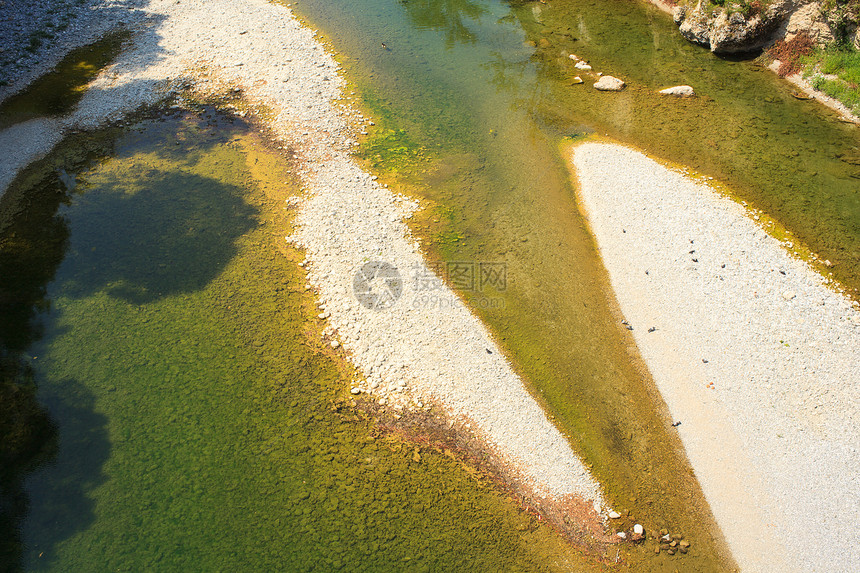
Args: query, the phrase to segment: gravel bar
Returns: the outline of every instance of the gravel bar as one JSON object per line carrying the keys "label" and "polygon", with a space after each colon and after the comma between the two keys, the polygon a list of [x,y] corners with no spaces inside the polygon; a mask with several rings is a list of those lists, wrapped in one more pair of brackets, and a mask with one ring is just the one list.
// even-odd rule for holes
{"label": "gravel bar", "polygon": [[587,142],[573,148],[570,158],[579,182],[579,197],[595,236],[623,315],[668,407],[700,483],[732,551],[743,571],[853,572],[860,561],[860,314],[851,300],[828,286],[823,278],[762,229],[742,206],[701,181],[666,167],[636,151],[614,144]]}

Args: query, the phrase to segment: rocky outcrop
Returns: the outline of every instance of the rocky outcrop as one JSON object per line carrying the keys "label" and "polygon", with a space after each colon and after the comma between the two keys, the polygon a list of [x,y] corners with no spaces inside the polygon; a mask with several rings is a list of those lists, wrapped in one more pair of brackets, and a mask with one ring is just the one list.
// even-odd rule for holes
{"label": "rocky outcrop", "polygon": [[800,32],[804,32],[819,44],[824,45],[833,41],[839,34],[844,34],[854,42],[855,47],[860,48],[860,31],[854,23],[859,15],[851,12],[852,8],[837,4],[825,9],[821,0],[778,0],[768,5],[758,14],[748,4],[744,6],[730,2],[722,7],[710,7],[700,0],[697,5],[677,6],[673,12],[673,18],[683,36],[690,41],[709,47],[713,52],[726,54],[753,51],[770,45],[777,40],[789,40]]}
{"label": "rocky outcrop", "polygon": [[686,39],[709,47],[715,53],[734,53],[751,51],[762,48],[772,42],[773,35],[780,27],[794,9],[795,0],[779,0],[768,6],[762,13],[745,15],[740,11],[734,11],[741,6],[731,5],[726,8],[706,9],[702,2],[693,8],[682,6],[675,9],[673,15],[675,23],[679,25],[679,31]]}

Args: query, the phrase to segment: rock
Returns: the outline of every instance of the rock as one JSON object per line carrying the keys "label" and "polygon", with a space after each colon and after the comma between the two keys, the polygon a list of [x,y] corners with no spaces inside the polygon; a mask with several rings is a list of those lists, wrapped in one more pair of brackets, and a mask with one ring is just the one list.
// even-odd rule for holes
{"label": "rock", "polygon": [[795,8],[793,0],[778,0],[768,5],[763,13],[745,17],[739,12],[728,13],[724,8],[709,8],[704,3],[700,3],[694,9],[676,9],[673,13],[673,18],[681,33],[687,40],[707,46],[715,53],[729,53],[748,52],[761,48],[770,43],[781,26]]}
{"label": "rock", "polygon": [[792,291],[787,291],[782,294],[782,296],[784,300],[789,301],[795,298],[796,298],[796,294]]}
{"label": "rock", "polygon": [[356,387],[352,387],[350,391],[352,395],[357,395],[361,393],[361,389]]}
{"label": "rock", "polygon": [[635,534],[642,535],[644,534],[644,530],[643,526],[639,524],[635,524],[633,528],[633,531]]}
{"label": "rock", "polygon": [[610,511],[608,515],[609,515],[609,518],[613,519],[617,519],[621,517],[621,515],[615,511]]}
{"label": "rock", "polygon": [[603,76],[594,84],[594,88],[601,91],[620,91],[627,85],[621,80],[611,76]]}
{"label": "rock", "polygon": [[659,554],[661,551],[661,549],[659,545],[655,547],[655,554]]}
{"label": "rock", "polygon": [[333,349],[337,349],[340,345],[340,342],[336,340],[333,340],[330,345]]}
{"label": "rock", "polygon": [[682,541],[680,541],[679,546],[683,549],[687,549],[689,548],[691,544],[688,541],[684,540]]}
{"label": "rock", "polygon": [[584,82],[580,76],[575,76],[577,77],[574,77],[571,83],[574,84],[580,84]]}
{"label": "rock", "polygon": [[588,71],[592,70],[592,66],[591,66],[587,63],[583,61],[578,61],[575,65],[576,68],[581,70]]}
{"label": "rock", "polygon": [[670,95],[678,97],[691,97],[695,95],[695,93],[692,87],[687,85],[680,85],[667,88],[659,91],[660,94],[666,95]]}
{"label": "rock", "polygon": [[833,31],[828,23],[828,14],[820,2],[810,2],[809,4],[798,6],[790,15],[779,31],[778,36],[784,35],[784,39],[788,41],[801,32],[805,32],[808,36],[820,44],[826,44],[835,40]]}
{"label": "rock", "polygon": [[617,536],[622,539],[627,539],[627,535],[626,533],[622,531],[617,533]]}
{"label": "rock", "polygon": [[641,542],[645,540],[645,535],[641,534],[633,533],[630,538],[632,542],[637,543]]}

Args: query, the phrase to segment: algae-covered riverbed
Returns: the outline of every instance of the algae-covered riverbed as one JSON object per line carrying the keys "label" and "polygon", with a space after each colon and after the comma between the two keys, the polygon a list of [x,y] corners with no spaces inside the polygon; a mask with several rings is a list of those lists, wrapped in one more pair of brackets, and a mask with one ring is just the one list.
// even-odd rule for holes
{"label": "algae-covered riverbed", "polygon": [[[3,485],[19,512],[3,517],[8,537],[2,557],[5,570],[93,571],[98,570],[373,571],[396,570],[600,570],[600,566],[571,550],[560,538],[448,454],[384,435],[349,404],[349,369],[304,326],[314,305],[283,241],[292,217],[283,200],[297,192],[286,157],[272,153],[245,125],[204,108],[200,116],[176,110],[166,119],[144,119],[127,130],[73,138],[21,175],[0,203],[0,276],[4,305],[19,312],[3,325],[3,356],[16,366],[5,371],[18,382],[28,375],[50,420],[42,462],[22,486],[21,472],[6,472]],[[55,173],[61,167],[78,181],[74,190],[65,189]]]}

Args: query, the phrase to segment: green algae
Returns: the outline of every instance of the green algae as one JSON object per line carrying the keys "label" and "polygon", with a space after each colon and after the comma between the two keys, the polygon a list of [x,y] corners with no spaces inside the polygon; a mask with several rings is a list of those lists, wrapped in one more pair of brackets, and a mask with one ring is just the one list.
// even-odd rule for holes
{"label": "green algae", "polygon": [[109,64],[114,60],[131,34],[126,31],[119,31],[107,35],[93,44],[72,50],[54,69],[33,82],[24,90],[8,98],[0,104],[0,129],[38,117],[63,115],[71,111],[82,97],[89,83]]}
{"label": "green algae", "polygon": [[[314,303],[293,260],[302,257],[284,246],[292,215],[283,200],[297,191],[283,157],[273,155],[245,126],[203,109],[200,116],[177,112],[166,121],[145,120],[126,133],[112,132],[95,141],[79,135],[21,175],[0,204],[6,231],[16,234],[43,219],[62,229],[52,247],[38,322],[20,354],[33,368],[40,398],[58,427],[58,454],[26,481],[29,509],[23,527],[23,569],[43,570],[428,571],[503,571],[602,570],[601,566],[573,552],[554,533],[447,454],[379,434],[376,425],[348,402],[348,367],[305,332]],[[35,205],[26,199],[34,194],[48,203],[41,216],[20,225]],[[62,187],[55,172],[58,166],[73,174],[78,184],[72,193]],[[39,263],[38,233],[29,233],[32,262]],[[3,249],[19,244],[4,235]]]}

